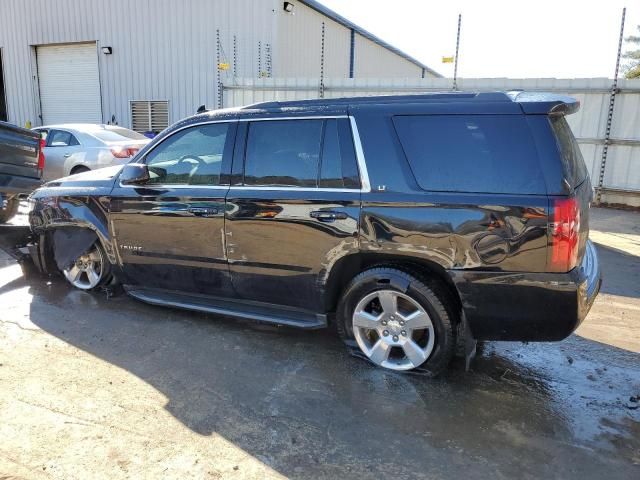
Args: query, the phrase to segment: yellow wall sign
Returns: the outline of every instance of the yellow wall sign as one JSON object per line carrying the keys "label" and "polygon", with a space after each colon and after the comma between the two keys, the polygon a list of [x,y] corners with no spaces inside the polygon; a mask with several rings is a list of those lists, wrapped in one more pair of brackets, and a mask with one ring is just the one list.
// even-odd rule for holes
{"label": "yellow wall sign", "polygon": [[447,57],[443,56],[442,59],[442,63],[454,63],[454,56],[451,56]]}

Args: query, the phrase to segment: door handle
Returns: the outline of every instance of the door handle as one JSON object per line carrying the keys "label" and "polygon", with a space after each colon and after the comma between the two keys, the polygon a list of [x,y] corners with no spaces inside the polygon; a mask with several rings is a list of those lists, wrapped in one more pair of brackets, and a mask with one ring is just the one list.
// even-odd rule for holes
{"label": "door handle", "polygon": [[336,220],[341,220],[347,218],[347,214],[343,212],[329,211],[312,211],[309,216],[323,222],[332,222]]}
{"label": "door handle", "polygon": [[188,208],[188,212],[193,214],[194,216],[205,217],[210,217],[219,214],[219,209],[217,208],[205,207],[190,207],[192,208]]}
{"label": "door handle", "polygon": [[71,153],[67,153],[63,155],[65,159],[66,158],[68,158],[72,155]]}

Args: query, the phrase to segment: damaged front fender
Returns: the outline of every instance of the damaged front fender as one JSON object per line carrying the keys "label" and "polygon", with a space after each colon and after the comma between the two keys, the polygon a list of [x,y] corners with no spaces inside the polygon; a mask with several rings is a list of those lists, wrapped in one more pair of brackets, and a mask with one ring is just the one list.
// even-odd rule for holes
{"label": "damaged front fender", "polygon": [[36,250],[40,252],[48,251],[55,259],[57,267],[61,270],[67,267],[80,256],[98,239],[103,247],[109,262],[113,265],[116,260],[112,243],[109,234],[106,197],[96,197],[46,196],[48,197],[31,198],[32,208],[29,214],[29,219],[35,242],[40,245]]}

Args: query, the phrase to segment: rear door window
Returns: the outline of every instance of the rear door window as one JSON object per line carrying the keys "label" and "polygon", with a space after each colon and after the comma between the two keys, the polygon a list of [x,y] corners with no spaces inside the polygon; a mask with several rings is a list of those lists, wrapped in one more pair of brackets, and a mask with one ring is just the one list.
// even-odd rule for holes
{"label": "rear door window", "polygon": [[248,130],[244,171],[244,185],[266,186],[356,189],[360,187],[359,174],[349,121],[345,119],[334,119],[274,120],[250,122]]}
{"label": "rear door window", "polygon": [[405,153],[418,184],[422,189],[432,191],[510,194],[546,194],[546,189],[534,142],[524,116],[516,115],[409,115],[394,117],[395,128]]}
{"label": "rear door window", "polygon": [[588,172],[578,144],[564,116],[553,116],[549,117],[552,128],[553,129],[561,156],[565,177],[569,183],[574,188],[578,186],[587,178]]}
{"label": "rear door window", "polygon": [[248,185],[263,186],[306,187],[317,187],[323,125],[323,119],[316,120],[289,120],[257,121],[249,123],[245,160],[244,184]]}
{"label": "rear door window", "polygon": [[360,187],[359,175],[357,165],[351,130],[348,119],[326,119],[321,162],[321,171],[319,185],[322,188],[344,188],[351,189]]}

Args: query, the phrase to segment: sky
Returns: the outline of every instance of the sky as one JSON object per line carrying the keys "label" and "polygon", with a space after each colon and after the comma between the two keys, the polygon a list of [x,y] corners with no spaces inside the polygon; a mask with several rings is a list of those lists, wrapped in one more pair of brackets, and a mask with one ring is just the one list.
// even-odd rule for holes
{"label": "sky", "polygon": [[627,6],[625,36],[631,34],[640,35],[636,26],[640,24],[640,0],[530,0],[526,2],[491,0],[449,0],[436,2],[429,0],[320,0],[323,4],[447,77],[453,76],[453,64],[442,64],[442,56],[452,56],[455,52],[457,21],[458,14],[462,13],[462,21],[458,73],[460,77],[475,78],[505,77],[512,78],[536,77],[557,78],[613,77],[619,36],[622,7]]}

